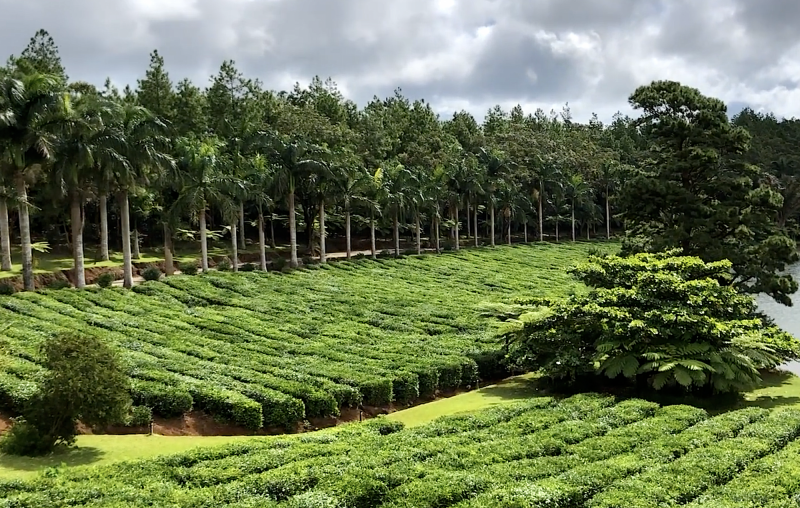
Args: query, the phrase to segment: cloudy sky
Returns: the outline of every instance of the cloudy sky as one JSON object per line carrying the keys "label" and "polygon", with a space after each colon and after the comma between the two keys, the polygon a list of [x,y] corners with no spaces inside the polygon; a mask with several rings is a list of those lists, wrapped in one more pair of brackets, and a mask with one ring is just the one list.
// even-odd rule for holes
{"label": "cloudy sky", "polygon": [[700,88],[704,93],[724,99],[734,112],[746,105],[788,117],[800,115],[800,30],[800,2],[794,0],[239,0],[0,0],[4,21],[0,36],[0,48],[4,54],[19,53],[36,30],[43,27],[55,37],[70,78],[101,84],[108,75],[117,85],[134,84],[149,63],[149,52],[156,47],[165,58],[173,81],[187,76],[204,87],[223,59],[233,59],[247,75],[261,78],[271,89],[289,89],[296,80],[306,84],[313,75],[331,76],[348,97],[362,104],[375,95],[386,96],[399,86],[409,98],[426,98],[444,117],[463,108],[481,118],[489,106],[522,104],[526,111],[559,109],[568,101],[574,117],[585,121],[593,111],[606,121],[617,111],[629,112],[626,98],[636,87],[656,79],[671,79]]}

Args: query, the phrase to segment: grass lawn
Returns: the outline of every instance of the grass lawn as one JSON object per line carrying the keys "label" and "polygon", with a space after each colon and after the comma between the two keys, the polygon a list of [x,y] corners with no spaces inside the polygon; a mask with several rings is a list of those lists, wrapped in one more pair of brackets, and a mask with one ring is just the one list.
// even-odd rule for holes
{"label": "grass lawn", "polygon": [[[44,468],[59,466],[75,467],[104,465],[118,462],[149,458],[183,452],[194,448],[221,445],[248,439],[273,439],[269,437],[225,436],[168,436],[126,435],[122,436],[102,435],[86,435],[78,437],[76,448],[63,451],[41,458],[14,457],[0,454],[0,479],[18,479],[31,478]],[[389,414],[388,419],[403,422],[408,428],[423,425],[443,416],[477,411],[493,406],[517,402],[538,395],[534,374],[528,374],[508,379],[500,383]],[[768,408],[787,407],[800,408],[800,378],[790,373],[777,372],[765,375],[763,386],[745,394],[744,398],[728,410],[752,406]],[[711,413],[723,412],[723,408],[708,408]],[[326,429],[319,432],[330,432],[336,429]]]}

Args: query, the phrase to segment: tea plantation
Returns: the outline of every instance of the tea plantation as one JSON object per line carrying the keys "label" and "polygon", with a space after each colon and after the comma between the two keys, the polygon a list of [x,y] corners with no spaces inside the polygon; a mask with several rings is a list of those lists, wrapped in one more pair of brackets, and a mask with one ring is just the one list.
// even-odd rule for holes
{"label": "tea plantation", "polygon": [[394,402],[402,403],[505,375],[496,365],[499,344],[493,339],[488,320],[480,318],[477,306],[516,295],[562,295],[581,288],[563,269],[585,258],[589,249],[616,250],[616,244],[596,244],[519,246],[463,251],[445,255],[330,263],[288,273],[211,273],[198,276],[176,276],[134,287],[134,291],[95,288],[24,293],[0,298],[0,323],[11,324],[0,328],[0,402],[11,413],[33,392],[35,377],[40,374],[36,351],[41,342],[59,331],[72,330],[101,337],[120,349],[131,378],[134,404],[150,406],[156,414],[169,418],[196,408],[249,428],[291,426],[304,419],[338,414],[342,407],[359,405],[384,406]]}
{"label": "tea plantation", "polygon": [[681,405],[660,407],[652,402],[633,399],[621,401],[594,394],[581,394],[560,400],[544,397],[463,416],[449,416],[422,427],[402,429],[402,424],[381,418],[312,434],[280,438],[254,438],[249,442],[134,463],[44,475],[31,482],[12,481],[0,483],[0,506],[42,508],[67,506],[118,507],[170,506],[291,507],[496,507],[645,508],[674,506],[755,507],[791,507],[800,491],[800,410],[745,408],[711,417],[702,409]]}

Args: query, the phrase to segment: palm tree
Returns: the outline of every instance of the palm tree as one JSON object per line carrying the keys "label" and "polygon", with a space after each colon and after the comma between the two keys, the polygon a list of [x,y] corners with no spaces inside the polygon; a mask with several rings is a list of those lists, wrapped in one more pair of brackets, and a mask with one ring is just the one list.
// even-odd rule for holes
{"label": "palm tree", "polygon": [[83,209],[88,190],[93,182],[94,171],[96,167],[111,166],[122,158],[119,152],[123,145],[120,129],[115,125],[115,115],[116,109],[109,101],[90,96],[75,96],[74,107],[69,106],[65,113],[64,128],[56,147],[56,160],[53,165],[55,182],[61,186],[61,191],[69,197],[72,235],[73,265],[73,273],[76,287],[81,288],[85,286],[85,274],[83,240],[84,218]]}
{"label": "palm tree", "polygon": [[261,270],[266,271],[267,267],[266,260],[266,247],[265,228],[264,209],[271,209],[274,203],[271,194],[275,172],[275,168],[270,165],[266,157],[261,154],[257,154],[247,159],[243,178],[246,184],[247,195],[249,200],[255,203],[258,211],[258,223],[257,221],[259,244],[260,264]]}
{"label": "palm tree", "polygon": [[123,248],[123,286],[128,289],[133,285],[129,195],[137,186],[145,184],[164,169],[174,165],[174,160],[166,153],[167,139],[163,136],[166,126],[161,120],[145,108],[127,103],[122,105],[121,116],[120,135],[124,141],[123,151],[124,159],[114,166],[114,183],[117,190],[121,219],[121,232]]}
{"label": "palm tree", "polygon": [[173,205],[173,210],[185,210],[189,212],[190,217],[198,222],[200,230],[201,258],[201,268],[205,272],[209,270],[208,257],[208,246],[207,213],[210,205],[226,202],[225,187],[229,181],[223,170],[225,163],[224,158],[221,153],[224,144],[215,138],[209,138],[202,140],[192,137],[179,139],[176,144],[177,164],[180,169],[179,194]]}
{"label": "palm tree", "polygon": [[0,185],[0,271],[9,271],[12,269],[11,246],[10,231],[8,211],[8,202],[11,197],[9,188],[4,186]]}
{"label": "palm tree", "polygon": [[399,224],[401,215],[406,209],[410,201],[410,194],[408,191],[415,179],[414,175],[405,167],[401,164],[391,161],[387,163],[387,171],[379,169],[376,178],[381,184],[381,196],[384,209],[390,213],[392,217],[394,246],[395,246],[395,256],[400,256],[400,247]]}
{"label": "palm tree", "polygon": [[0,78],[0,137],[3,141],[0,169],[13,184],[17,198],[22,252],[23,283],[25,290],[34,290],[32,249],[28,197],[28,180],[32,172],[39,170],[54,159],[54,147],[58,139],[58,129],[66,104],[64,82],[56,76],[33,73],[18,77],[9,75]]}
{"label": "palm tree", "polygon": [[610,194],[616,182],[616,170],[617,164],[611,161],[605,161],[601,166],[600,177],[598,182],[604,191],[605,211],[606,235],[606,239],[610,239],[611,218],[610,207]]}
{"label": "palm tree", "polygon": [[486,196],[489,206],[489,214],[491,246],[495,247],[495,219],[496,193],[504,181],[504,172],[509,168],[499,153],[481,148],[479,158],[485,169],[485,183],[484,187]]}
{"label": "palm tree", "polygon": [[593,193],[593,189],[579,173],[574,173],[567,178],[565,184],[564,189],[565,197],[570,201],[571,225],[572,242],[576,242],[576,205],[581,206],[592,198]]}
{"label": "palm tree", "polygon": [[351,235],[351,218],[354,201],[360,201],[362,197],[360,196],[361,192],[367,189],[372,180],[369,174],[350,153],[343,163],[338,169],[336,177],[337,192],[344,202],[345,226],[346,254],[346,259],[351,259],[352,254]]}

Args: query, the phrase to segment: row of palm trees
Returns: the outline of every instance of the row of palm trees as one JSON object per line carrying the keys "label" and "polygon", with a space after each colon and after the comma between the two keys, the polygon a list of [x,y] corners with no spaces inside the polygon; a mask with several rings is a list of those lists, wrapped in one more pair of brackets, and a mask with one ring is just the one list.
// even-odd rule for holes
{"label": "row of palm trees", "polygon": [[[0,233],[3,268],[10,264],[10,239],[7,215],[12,196],[19,215],[24,287],[33,290],[31,234],[27,193],[34,181],[55,188],[69,203],[76,287],[85,285],[83,252],[84,204],[95,198],[100,212],[101,257],[109,259],[108,199],[116,198],[119,209],[125,287],[133,285],[132,252],[138,244],[137,233],[131,234],[130,194],[142,187],[155,195],[159,205],[167,273],[172,273],[172,240],[186,216],[199,228],[202,270],[208,270],[208,219],[214,212],[228,227],[235,270],[248,212],[256,211],[261,269],[266,269],[266,227],[269,222],[274,245],[274,218],[279,208],[287,210],[291,266],[299,265],[296,210],[302,208],[307,230],[319,232],[316,248],[322,262],[326,262],[326,219],[330,213],[342,219],[348,259],[351,255],[353,221],[370,229],[372,256],[376,256],[377,225],[384,219],[391,225],[395,253],[400,254],[401,228],[412,231],[417,253],[422,251],[423,229],[428,228],[431,246],[440,251],[443,235],[458,250],[462,232],[480,244],[479,217],[484,220],[490,245],[495,245],[498,222],[507,243],[512,241],[512,228],[521,229],[524,242],[528,241],[529,226],[534,226],[543,241],[545,226],[552,226],[558,241],[561,223],[570,223],[573,242],[582,226],[588,235],[591,227],[604,222],[610,236],[609,196],[614,182],[613,164],[604,164],[599,172],[582,171],[579,163],[540,162],[534,170],[511,154],[526,147],[527,137],[512,147],[513,135],[484,137],[470,147],[448,134],[448,125],[438,124],[427,135],[436,138],[435,146],[410,156],[403,152],[374,161],[360,145],[377,123],[363,112],[350,121],[348,142],[331,144],[269,125],[256,125],[236,138],[221,140],[206,132],[176,136],[167,123],[133,101],[96,93],[79,93],[55,77],[39,74],[2,77],[0,100]],[[308,109],[286,107],[284,113],[305,121],[311,115]],[[605,218],[598,203],[605,200]]]}

